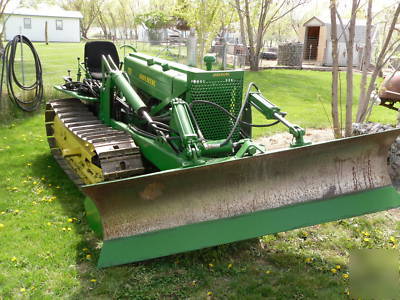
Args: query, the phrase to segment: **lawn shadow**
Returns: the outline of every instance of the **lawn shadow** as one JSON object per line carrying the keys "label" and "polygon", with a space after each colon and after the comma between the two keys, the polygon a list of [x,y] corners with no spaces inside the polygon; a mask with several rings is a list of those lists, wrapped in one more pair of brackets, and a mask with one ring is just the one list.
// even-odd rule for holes
{"label": "lawn shadow", "polygon": [[0,126],[4,126],[11,125],[16,123],[23,123],[30,120],[30,119],[34,118],[38,115],[42,114],[44,110],[45,104],[42,104],[40,109],[38,111],[28,112],[23,111],[20,109],[8,98],[7,94],[3,94],[0,100]]}
{"label": "lawn shadow", "polygon": [[[89,296],[134,299],[154,299],[207,298],[207,291],[213,291],[218,298],[243,299],[261,299],[270,297],[274,299],[318,299],[323,298],[334,299],[347,298],[344,293],[346,288],[339,272],[335,275],[330,272],[330,268],[336,263],[316,256],[308,263],[309,256],[297,252],[289,251],[277,251],[272,244],[270,248],[261,246],[259,239],[251,239],[232,243],[135,263],[98,270],[93,269],[89,271],[98,282],[90,284],[87,275],[83,275],[81,288],[75,297]],[[345,271],[344,267],[341,272]]]}
{"label": "lawn shadow", "polygon": [[31,171],[32,169],[32,175],[38,178],[45,178],[46,189],[56,200],[61,206],[63,212],[62,213],[66,219],[72,219],[72,223],[65,223],[80,235],[82,236],[81,242],[77,245],[76,254],[77,259],[76,264],[80,264],[82,261],[82,249],[86,248],[94,250],[90,253],[96,253],[96,241],[87,224],[85,218],[84,201],[85,197],[76,185],[72,182],[55,160],[49,150],[48,152],[38,156],[32,162]]}

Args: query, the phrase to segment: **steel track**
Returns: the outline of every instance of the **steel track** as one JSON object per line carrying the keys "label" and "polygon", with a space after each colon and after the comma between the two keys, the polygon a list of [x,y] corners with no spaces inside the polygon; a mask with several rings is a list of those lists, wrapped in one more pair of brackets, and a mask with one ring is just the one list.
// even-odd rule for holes
{"label": "steel track", "polygon": [[54,119],[57,115],[67,130],[80,139],[88,146],[93,145],[95,149],[96,155],[92,161],[93,165],[101,168],[103,175],[105,181],[129,177],[144,173],[144,170],[139,149],[135,144],[131,136],[123,131],[116,130],[103,124],[93,113],[89,111],[87,106],[78,99],[59,99],[51,101],[47,104],[45,116],[47,138],[52,153],[55,159],[61,167],[74,183],[79,186],[89,183],[80,178],[75,170],[80,167],[74,165],[62,155],[63,152],[54,136]]}

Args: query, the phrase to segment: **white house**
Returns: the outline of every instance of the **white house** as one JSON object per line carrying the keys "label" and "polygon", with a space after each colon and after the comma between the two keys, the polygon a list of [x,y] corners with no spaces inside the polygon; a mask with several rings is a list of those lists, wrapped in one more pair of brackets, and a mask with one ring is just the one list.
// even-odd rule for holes
{"label": "white house", "polygon": [[[329,18],[313,17],[304,23],[304,48],[303,53],[305,60],[310,60],[323,65],[332,66],[332,45],[330,37],[331,24]],[[356,66],[360,65],[362,59],[363,51],[365,44],[366,25],[365,20],[356,20],[354,44],[353,54],[354,52],[353,64]],[[337,22],[337,34],[338,38],[339,66],[347,66],[347,57],[345,37],[344,32],[348,31],[348,20],[343,20],[343,29],[338,19]],[[372,31],[372,43],[374,45],[378,31],[376,26],[373,26]]]}
{"label": "white house", "polygon": [[67,11],[58,7],[44,6],[40,6],[37,8],[19,8],[5,11],[6,18],[4,34],[4,38],[7,40],[11,40],[16,35],[21,34],[27,36],[32,41],[41,42],[45,42],[45,37],[46,25],[47,27],[48,42],[79,42],[81,34],[80,31],[80,21],[83,17],[79,11]]}

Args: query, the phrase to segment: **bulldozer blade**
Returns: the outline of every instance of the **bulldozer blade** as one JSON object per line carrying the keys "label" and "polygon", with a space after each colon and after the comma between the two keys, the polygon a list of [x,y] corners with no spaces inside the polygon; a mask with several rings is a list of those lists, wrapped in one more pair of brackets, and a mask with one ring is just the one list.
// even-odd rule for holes
{"label": "bulldozer blade", "polygon": [[[387,155],[391,144],[400,133],[400,128],[380,133],[346,138],[293,149],[289,149],[197,167],[161,172],[108,182],[83,186],[82,190],[90,199],[89,206],[100,216],[104,242],[98,265],[104,267],[149,259],[212,246],[321,223],[370,213],[400,206],[400,197],[392,185],[388,170]],[[93,210],[87,209],[89,219]]]}

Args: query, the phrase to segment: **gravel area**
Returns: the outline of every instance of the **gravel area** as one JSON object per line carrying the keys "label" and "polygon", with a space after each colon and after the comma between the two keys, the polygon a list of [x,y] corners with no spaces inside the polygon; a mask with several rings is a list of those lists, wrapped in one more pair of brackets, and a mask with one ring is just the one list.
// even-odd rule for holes
{"label": "gravel area", "polygon": [[[274,150],[282,148],[286,148],[289,147],[292,140],[292,135],[287,132],[275,134],[271,136],[259,138],[257,142],[264,145],[269,150]],[[306,129],[305,141],[310,141],[314,143],[319,142],[328,141],[334,139],[333,133],[331,129]]]}

